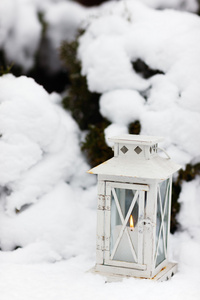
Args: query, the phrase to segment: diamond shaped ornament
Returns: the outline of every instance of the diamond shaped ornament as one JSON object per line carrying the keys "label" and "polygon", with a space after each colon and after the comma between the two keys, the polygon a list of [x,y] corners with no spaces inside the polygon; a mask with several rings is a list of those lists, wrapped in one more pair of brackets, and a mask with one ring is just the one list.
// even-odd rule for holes
{"label": "diamond shaped ornament", "polygon": [[120,150],[125,154],[128,150],[129,149],[125,146],[123,146]]}
{"label": "diamond shaped ornament", "polygon": [[142,149],[138,146],[133,150],[138,154],[140,154],[142,151]]}

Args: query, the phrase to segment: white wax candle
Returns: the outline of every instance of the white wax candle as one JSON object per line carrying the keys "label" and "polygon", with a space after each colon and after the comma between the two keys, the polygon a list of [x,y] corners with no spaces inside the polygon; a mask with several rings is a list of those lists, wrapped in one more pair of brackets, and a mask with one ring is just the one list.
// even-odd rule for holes
{"label": "white wax candle", "polygon": [[[130,262],[135,262],[131,251],[131,247],[129,242],[128,239],[127,232],[126,234],[125,230],[120,241],[117,249],[113,258],[113,260],[116,260]],[[127,227],[130,237],[131,240],[136,253],[137,254],[138,234],[138,232],[137,227],[134,227],[133,229],[127,226]],[[114,247],[121,230],[122,226],[123,225],[118,225],[114,227],[113,232],[113,249]]]}

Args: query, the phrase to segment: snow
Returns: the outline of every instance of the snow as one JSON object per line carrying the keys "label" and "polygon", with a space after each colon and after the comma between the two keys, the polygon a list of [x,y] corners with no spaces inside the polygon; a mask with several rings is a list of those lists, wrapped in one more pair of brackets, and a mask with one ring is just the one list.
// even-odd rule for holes
{"label": "snow", "polygon": [[[46,69],[49,64],[49,71],[56,72],[62,68],[58,55],[58,50],[61,41],[66,40],[70,41],[76,36],[78,29],[84,24],[88,22],[88,19],[93,19],[104,13],[104,9],[112,8],[112,4],[103,5],[98,9],[95,7],[86,9],[81,5],[73,1],[67,0],[45,0],[41,1],[37,0],[1,0],[0,5],[0,49],[4,50],[6,56],[6,60],[9,65],[13,63],[19,65],[25,73],[30,70],[35,64],[35,56],[40,49],[49,58],[46,64]],[[161,9],[169,8],[194,12],[198,12],[198,4],[196,0],[140,0],[149,7]],[[38,14],[42,14],[44,20],[47,24],[47,31],[45,35],[45,42],[41,42],[43,38],[42,25],[39,20]],[[124,1],[125,10],[124,14],[129,15],[129,7],[126,8],[126,1]],[[132,0],[133,3],[138,1]],[[117,27],[119,31],[119,26],[115,26]],[[114,25],[111,20],[112,26]]]}
{"label": "snow", "polygon": [[[191,14],[169,10],[157,11],[147,7],[136,1],[126,1],[126,5],[121,1],[103,6],[103,14],[90,22],[84,35],[80,37],[79,56],[82,63],[82,74],[86,75],[89,89],[93,92],[98,92],[102,94],[100,104],[101,113],[113,123],[123,125],[139,120],[142,127],[142,134],[163,136],[167,137],[164,146],[167,150],[173,145],[175,152],[180,154],[177,162],[184,165],[199,155],[200,140],[196,138],[199,133],[200,120],[199,107],[200,90],[198,84],[200,77],[199,67],[200,35],[200,22],[198,17]],[[131,64],[139,59],[144,61],[151,69],[158,70],[164,74],[158,74],[146,79],[134,70]]]}
{"label": "snow", "polygon": [[[95,263],[96,215],[96,200],[97,196],[96,178],[85,173],[89,168],[80,151],[80,142],[83,135],[69,113],[63,110],[60,104],[61,96],[55,93],[49,94],[32,79],[25,76],[4,75],[0,80],[0,245],[0,300],[46,299],[50,300],[79,299],[147,299],[198,300],[200,293],[199,275],[200,261],[200,212],[199,202],[200,176],[189,182],[183,182],[180,198],[181,208],[178,218],[182,229],[170,237],[170,261],[178,261],[179,271],[171,280],[161,283],[139,279],[127,279],[119,283],[105,284],[105,279],[87,272]],[[7,50],[8,59],[17,61],[27,71],[33,64],[33,58],[41,39],[41,27],[36,16],[41,10],[49,20],[48,38],[55,50],[63,38],[72,39],[78,26],[86,23],[85,34],[80,38],[79,55],[82,65],[82,73],[87,76],[89,89],[102,94],[100,100],[100,113],[112,123],[105,129],[106,140],[109,146],[108,137],[128,132],[128,125],[138,119],[142,126],[142,134],[165,136],[164,146],[174,161],[183,165],[190,162],[198,163],[200,158],[199,151],[200,147],[199,132],[200,124],[199,85],[200,73],[199,69],[200,31],[199,18],[192,14],[169,10],[160,11],[151,8],[170,7],[195,11],[195,1],[163,1],[159,0],[143,1],[148,7],[136,1],[112,1],[92,10],[84,8],[70,1],[2,0],[0,4],[0,47]],[[146,79],[133,70],[132,62],[141,59],[151,68],[159,70],[163,72]],[[94,16],[85,23],[92,12]]]}
{"label": "snow", "polygon": [[[24,73],[28,71],[35,65],[35,57],[38,51],[42,48],[43,51],[49,59],[46,63],[47,67],[52,71],[58,71],[61,67],[61,63],[59,59],[58,50],[62,41],[66,40],[71,41],[76,35],[78,29],[84,21],[90,15],[92,10],[87,10],[82,6],[71,1],[57,0],[47,0],[43,1],[33,0],[0,0],[0,49],[4,50],[8,65],[16,64],[22,68]],[[45,34],[45,42],[41,43],[43,38],[42,25],[39,20],[39,14],[42,14],[43,19],[47,25],[47,31]]]}
{"label": "snow", "polygon": [[[84,246],[86,237],[88,239],[92,234],[95,242],[95,227],[91,227],[91,222],[94,218],[95,210],[91,212],[87,205],[88,203],[82,203],[85,197],[81,195],[81,190],[74,191],[72,187],[65,183],[62,182],[53,187],[50,192],[40,198],[38,202],[11,218],[7,215],[2,215],[0,224],[1,224],[0,234],[1,236],[1,247],[4,251],[8,251],[14,249],[16,245],[25,248],[16,250],[11,258],[14,262],[19,260],[23,263],[29,263],[49,261],[50,262],[58,261],[64,258],[67,259],[75,255],[79,255],[85,253],[88,248]],[[89,200],[95,196],[93,191],[90,187],[89,192],[85,192]],[[88,223],[85,223],[85,218],[87,218]],[[26,224],[26,228],[24,228],[24,224]],[[76,211],[82,213],[75,213]]]}
{"label": "snow", "polygon": [[[0,148],[4,155],[0,160],[0,182],[2,186],[6,186],[8,190],[6,197],[6,209],[9,214],[16,209],[20,210],[23,205],[37,202],[40,197],[51,190],[60,180],[71,181],[77,167],[79,172],[85,170],[86,171],[88,167],[81,156],[79,146],[79,132],[77,126],[69,114],[61,109],[60,106],[51,102],[52,97],[45,91],[43,87],[36,84],[33,79],[25,77],[16,78],[12,75],[7,75],[0,78],[0,87],[1,91],[0,102],[0,123],[2,136],[0,142]],[[82,186],[87,186],[87,176],[82,175]]]}
{"label": "snow", "polygon": [[83,19],[85,18],[85,14],[86,10],[82,7],[76,3],[70,2],[69,3],[65,2],[61,2],[59,3],[55,3],[49,6],[45,16],[46,20],[49,25],[47,36],[51,39],[54,44],[55,49],[60,47],[60,45],[61,41],[66,40],[72,41],[77,32],[77,28],[79,28]]}
{"label": "snow", "polygon": [[182,229],[190,234],[190,236],[200,241],[200,230],[199,232],[200,222],[199,214],[200,208],[200,204],[198,198],[199,198],[200,186],[200,179],[199,177],[190,182],[184,182],[182,186],[182,189],[179,201],[181,204],[181,213],[179,216],[178,220],[182,225]]}
{"label": "snow", "polygon": [[[200,290],[199,287],[198,273],[193,270],[190,265],[186,265],[187,268],[183,269],[178,273],[169,281],[161,283],[153,282],[149,280],[131,279],[127,279],[122,282],[105,284],[103,278],[86,272],[92,265],[93,261],[87,257],[89,256],[79,255],[68,260],[59,262],[52,264],[42,263],[44,264],[18,264],[9,263],[1,264],[0,277],[4,279],[0,281],[1,300],[14,299],[39,299],[47,299],[51,300],[60,299],[62,300],[67,299],[73,300],[82,299],[96,299],[98,300],[103,298],[116,300],[124,298],[129,300],[135,298],[142,299],[146,299],[147,295],[150,300],[157,300],[161,298],[165,300],[170,299],[174,300],[179,299],[198,299]],[[194,245],[190,241],[190,245],[197,256],[199,252],[195,251]],[[191,249],[187,246],[184,253],[185,255],[189,249],[189,253],[192,254]],[[183,259],[189,258],[189,254],[183,257],[183,253],[180,254]],[[182,241],[182,246],[186,244]],[[185,241],[189,240],[184,237]]]}
{"label": "snow", "polygon": [[[95,263],[96,199],[97,188],[92,176],[88,178],[85,172],[88,166],[84,162],[78,150],[78,129],[68,113],[61,110],[58,95],[54,93],[50,95],[30,78],[24,77],[15,78],[12,74],[0,77],[1,93],[1,106],[8,104],[12,111],[16,100],[19,107],[18,113],[13,113],[13,120],[15,126],[5,126],[0,144],[5,134],[10,137],[10,142],[6,144],[7,150],[4,155],[9,154],[9,150],[24,146],[23,154],[18,165],[19,169],[17,177],[11,173],[12,166],[1,165],[2,178],[6,181],[1,183],[0,222],[0,233],[1,245],[0,260],[0,292],[2,300],[45,299],[96,299],[108,298],[117,300],[123,298],[130,299],[134,297],[145,299],[147,294],[150,299],[170,299],[198,299],[199,293],[199,272],[200,262],[198,258],[200,247],[198,198],[200,182],[199,176],[193,182],[183,183],[183,188],[180,198],[182,209],[178,218],[183,230],[171,236],[170,259],[179,263],[179,272],[169,281],[162,283],[156,283],[149,280],[135,279],[127,279],[122,282],[105,284],[105,278],[91,274],[87,272]],[[32,113],[37,112],[38,116],[51,112],[52,121],[59,119],[59,124],[45,120],[44,126],[52,128],[52,138],[37,125],[38,119],[31,120]],[[35,165],[30,162],[31,154],[35,157],[36,150],[28,148],[29,144],[34,145],[38,150],[40,157],[35,159]],[[46,163],[45,176],[43,172],[37,171],[42,169],[44,161],[53,155],[54,164]],[[123,125],[113,123],[106,129],[114,132],[117,127],[123,131]],[[65,176],[64,177],[56,156],[61,156],[62,163],[67,162],[63,167]],[[3,110],[4,114],[0,112],[3,125],[10,110]],[[31,122],[30,133],[36,132],[29,135],[26,125]],[[56,147],[53,147],[52,139],[56,136],[57,140]],[[21,139],[13,139],[16,132],[21,135]],[[22,210],[16,215],[13,211],[14,207]],[[72,161],[70,165],[69,146],[72,151]],[[24,101],[29,102],[28,106],[23,106]],[[14,159],[15,155],[10,155],[10,159]],[[51,183],[46,187],[46,181]],[[68,143],[63,138],[64,132],[66,139]],[[56,124],[60,129],[56,131]],[[24,158],[27,164],[22,163]],[[9,198],[13,196],[13,202]],[[13,188],[12,192],[7,189]],[[16,246],[20,247],[13,251]],[[17,116],[21,112],[21,117]],[[30,118],[25,118],[26,114]],[[44,156],[43,148],[46,152]]]}
{"label": "snow", "polygon": [[[144,107],[145,100],[140,95],[137,91],[132,90],[128,90],[122,89],[124,90],[115,90],[111,92],[105,93],[103,95],[100,100],[100,111],[102,115],[106,118],[107,118],[114,123],[123,124],[127,125],[133,121],[140,119],[140,116],[143,112],[145,108]],[[116,113],[114,115],[113,113],[113,109],[114,109]],[[128,113],[127,111],[127,107],[129,107]]]}
{"label": "snow", "polygon": [[180,10],[184,10],[188,11],[195,12],[198,10],[198,4],[196,0],[167,0],[169,1],[163,0],[142,0],[140,1],[150,7],[155,8],[163,9],[168,8],[176,9]]}
{"label": "snow", "polygon": [[37,17],[37,12],[35,6],[31,0],[1,0],[0,5],[0,48],[4,49],[7,59],[10,64],[14,62],[23,67],[24,71],[26,71],[32,67],[34,63],[34,56],[39,46],[41,31],[41,26]]}
{"label": "snow", "polygon": [[78,32],[78,30],[81,26],[84,21],[88,16],[89,11],[77,3],[70,1],[59,1],[61,2],[50,3],[43,8],[44,18],[48,25],[47,29],[46,38],[48,42],[48,48],[47,46],[44,52],[48,54],[47,59],[44,55],[44,57],[47,61],[46,63],[47,67],[53,72],[59,71],[62,67],[59,57],[59,50],[61,43],[66,40],[70,42],[74,39]]}
{"label": "snow", "polygon": [[126,126],[122,124],[117,123],[113,123],[107,127],[104,131],[105,137],[106,142],[108,146],[113,147],[113,142],[109,141],[108,138],[114,136],[118,135],[119,134],[128,134],[128,131],[127,126]]}

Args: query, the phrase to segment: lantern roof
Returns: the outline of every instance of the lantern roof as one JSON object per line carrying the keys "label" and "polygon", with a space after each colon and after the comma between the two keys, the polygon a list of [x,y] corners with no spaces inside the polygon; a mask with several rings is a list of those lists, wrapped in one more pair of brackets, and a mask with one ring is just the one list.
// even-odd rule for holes
{"label": "lantern roof", "polygon": [[158,156],[152,159],[144,161],[140,160],[136,161],[122,160],[118,157],[114,157],[88,171],[88,173],[93,174],[122,176],[129,177],[139,178],[146,179],[144,178],[151,179],[165,179],[167,178],[180,169],[180,166],[171,161],[171,159],[159,157]]}
{"label": "lantern roof", "polygon": [[158,179],[163,180],[169,177],[181,168],[181,166],[173,162],[169,157],[165,158],[158,155],[158,142],[164,139],[160,137],[145,136],[133,135],[122,135],[115,137],[109,139],[114,142],[114,157],[95,167],[88,171],[88,173],[94,174],[116,176],[131,177],[145,179]]}

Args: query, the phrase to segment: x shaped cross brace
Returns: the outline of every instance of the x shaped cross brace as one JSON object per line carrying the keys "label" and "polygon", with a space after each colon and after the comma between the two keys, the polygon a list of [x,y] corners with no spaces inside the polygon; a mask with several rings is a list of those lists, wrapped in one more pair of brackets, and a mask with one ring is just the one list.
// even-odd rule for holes
{"label": "x shaped cross brace", "polygon": [[120,218],[122,223],[122,227],[120,231],[119,235],[115,244],[111,255],[111,259],[113,259],[119,245],[119,243],[121,239],[124,232],[124,230],[127,236],[130,246],[131,252],[133,256],[135,262],[137,262],[137,256],[133,245],[131,239],[129,232],[126,225],[130,216],[137,199],[139,195],[139,193],[137,190],[134,196],[131,204],[128,211],[126,216],[125,219],[124,219],[119,202],[114,188],[112,188],[112,191],[116,205]]}
{"label": "x shaped cross brace", "polygon": [[156,245],[155,260],[156,260],[158,253],[158,248],[161,236],[161,232],[162,232],[163,238],[163,240],[165,256],[165,258],[167,254],[166,247],[165,233],[164,218],[166,210],[167,199],[168,195],[169,181],[166,189],[166,190],[164,206],[164,210],[163,211],[161,197],[160,188],[158,189],[159,199],[160,208],[161,216],[161,223],[159,232],[158,236],[157,247]]}

